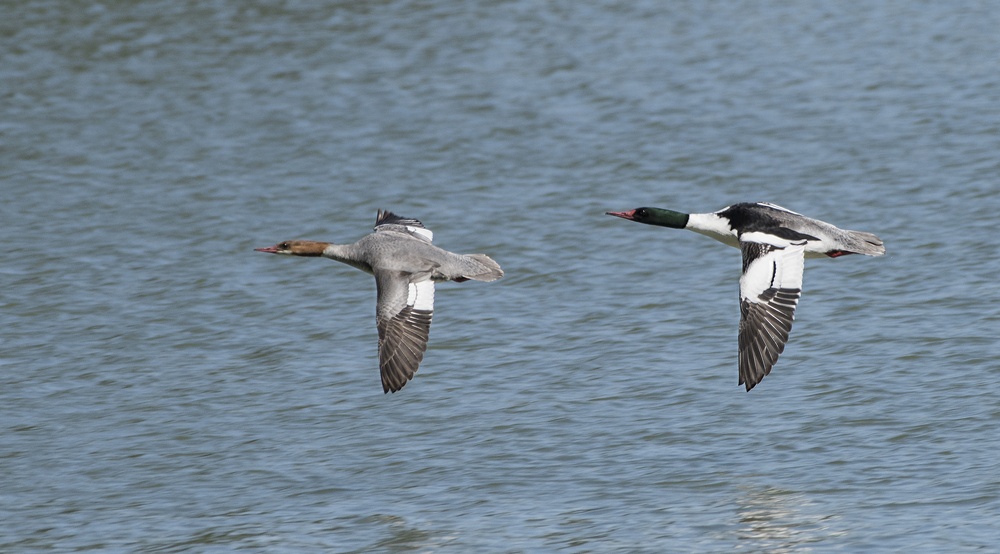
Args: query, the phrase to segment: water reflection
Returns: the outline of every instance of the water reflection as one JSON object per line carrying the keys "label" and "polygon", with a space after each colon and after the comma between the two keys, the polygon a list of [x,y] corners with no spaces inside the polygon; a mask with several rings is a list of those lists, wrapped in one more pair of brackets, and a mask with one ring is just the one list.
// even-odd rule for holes
{"label": "water reflection", "polygon": [[790,552],[805,544],[814,543],[839,536],[843,533],[831,528],[832,521],[836,516],[817,512],[816,507],[805,495],[771,487],[745,485],[739,487],[741,493],[736,499],[738,522],[738,548],[776,552]]}

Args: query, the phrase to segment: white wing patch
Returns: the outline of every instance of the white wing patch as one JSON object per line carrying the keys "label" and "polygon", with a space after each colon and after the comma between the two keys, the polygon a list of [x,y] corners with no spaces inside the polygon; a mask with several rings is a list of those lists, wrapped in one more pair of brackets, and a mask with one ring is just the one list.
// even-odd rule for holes
{"label": "white wing patch", "polygon": [[428,279],[415,283],[411,282],[408,286],[408,292],[406,304],[416,310],[432,311],[434,302],[434,293],[435,289],[433,280]]}
{"label": "white wing patch", "polygon": [[752,302],[757,302],[761,293],[770,288],[783,289],[801,289],[804,265],[804,250],[807,240],[792,241],[762,232],[750,232],[742,234],[741,241],[765,244],[776,248],[751,261],[745,269],[740,281],[741,297]]}
{"label": "white wing patch", "polygon": [[406,233],[414,237],[428,242],[432,242],[433,234],[429,229],[426,229],[420,221],[416,219],[402,217],[388,211],[378,210],[374,231],[392,231],[402,233]]}
{"label": "white wing patch", "polygon": [[429,241],[433,241],[433,232],[430,230],[425,228],[406,225],[406,229],[412,234],[421,236],[425,237]]}

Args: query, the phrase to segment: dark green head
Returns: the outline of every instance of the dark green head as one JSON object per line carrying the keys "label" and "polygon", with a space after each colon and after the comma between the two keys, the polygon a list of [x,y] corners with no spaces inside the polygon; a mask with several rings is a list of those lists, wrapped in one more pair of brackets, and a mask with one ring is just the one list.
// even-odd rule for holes
{"label": "dark green head", "polygon": [[689,216],[688,214],[665,209],[649,207],[641,207],[633,210],[618,212],[606,212],[606,214],[646,224],[681,229],[685,228],[688,222]]}

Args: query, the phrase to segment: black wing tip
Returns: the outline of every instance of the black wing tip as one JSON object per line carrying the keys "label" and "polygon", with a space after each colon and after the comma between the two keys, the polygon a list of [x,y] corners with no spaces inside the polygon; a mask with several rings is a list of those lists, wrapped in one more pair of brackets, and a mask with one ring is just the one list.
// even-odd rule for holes
{"label": "black wing tip", "polygon": [[[416,371],[415,369],[408,377],[405,371],[400,374],[396,371],[390,369],[387,371],[381,371],[382,385],[384,394],[393,393],[397,392],[404,388],[408,382],[414,378]],[[394,376],[394,378],[389,378],[391,372]]]}
{"label": "black wing tip", "polygon": [[762,371],[759,376],[752,370],[754,369],[745,370],[745,368],[740,368],[741,372],[738,385],[744,385],[747,393],[749,392],[759,384],[770,372],[771,367],[773,367],[773,363]]}
{"label": "black wing tip", "polygon": [[747,345],[747,352],[740,351],[739,376],[739,385],[744,385],[747,393],[749,392],[769,375],[772,369],[777,362],[784,347],[784,343],[775,351],[759,344],[757,345]]}
{"label": "black wing tip", "polygon": [[387,384],[383,380],[383,394],[387,394],[391,393],[394,394],[402,389],[406,384],[410,380],[408,380],[395,388]]}
{"label": "black wing tip", "polygon": [[414,378],[418,370],[423,357],[423,351],[414,357],[416,358],[411,360],[398,362],[394,360],[384,364],[380,364],[380,373],[384,394],[397,392],[406,386],[406,384]]}
{"label": "black wing tip", "polygon": [[412,218],[408,218],[400,216],[390,211],[379,209],[377,212],[375,227],[388,224],[406,225],[425,228],[423,224],[419,220]]}

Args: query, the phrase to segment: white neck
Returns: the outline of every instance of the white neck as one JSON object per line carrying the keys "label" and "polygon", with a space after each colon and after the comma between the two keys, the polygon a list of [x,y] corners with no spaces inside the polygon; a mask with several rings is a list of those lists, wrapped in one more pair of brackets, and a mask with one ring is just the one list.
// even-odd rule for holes
{"label": "white neck", "polygon": [[685,228],[710,237],[733,247],[739,247],[738,237],[736,231],[730,227],[729,222],[726,218],[721,217],[714,213],[704,213],[700,214],[690,214],[687,224]]}

